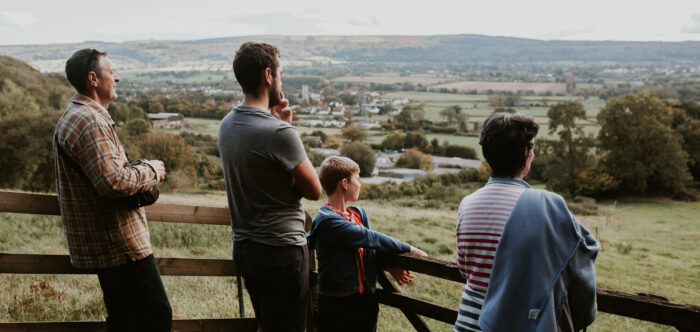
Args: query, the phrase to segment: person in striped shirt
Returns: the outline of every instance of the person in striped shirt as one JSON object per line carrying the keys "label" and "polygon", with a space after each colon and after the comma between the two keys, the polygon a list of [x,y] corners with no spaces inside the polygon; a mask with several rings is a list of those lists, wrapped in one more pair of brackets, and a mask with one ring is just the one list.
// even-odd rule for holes
{"label": "person in striped shirt", "polygon": [[[595,273],[593,267],[598,245],[590,234],[571,214],[560,196],[541,190],[534,190],[523,178],[528,174],[533,157],[534,143],[539,127],[532,117],[523,114],[494,113],[485,120],[480,137],[483,153],[491,168],[491,177],[486,185],[463,199],[458,210],[456,233],[457,241],[457,263],[460,273],[466,279],[454,331],[572,331],[590,324],[595,317]],[[572,317],[572,308],[577,310]]]}

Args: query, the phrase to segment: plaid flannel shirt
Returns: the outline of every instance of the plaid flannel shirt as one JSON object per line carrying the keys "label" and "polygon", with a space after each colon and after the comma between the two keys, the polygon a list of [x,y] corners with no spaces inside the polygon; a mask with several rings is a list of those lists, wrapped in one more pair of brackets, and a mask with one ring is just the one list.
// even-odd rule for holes
{"label": "plaid flannel shirt", "polygon": [[[76,94],[57,123],[53,150],[55,166],[58,198],[72,265],[78,268],[95,269],[114,267],[127,263],[127,256],[133,261],[143,259],[152,253],[149,230],[144,208],[132,209],[116,209],[110,202],[110,198],[128,196],[148,190],[158,183],[158,177],[154,167],[148,164],[127,166],[127,157],[113,127],[114,122],[106,109],[93,100],[81,94]],[[56,144],[75,162],[66,161],[58,152]],[[80,170],[76,169],[75,164],[80,165]]]}

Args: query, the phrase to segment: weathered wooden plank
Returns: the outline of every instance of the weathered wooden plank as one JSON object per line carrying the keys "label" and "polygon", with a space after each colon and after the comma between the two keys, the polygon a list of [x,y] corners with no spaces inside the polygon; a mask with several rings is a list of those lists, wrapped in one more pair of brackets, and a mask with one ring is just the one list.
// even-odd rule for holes
{"label": "weathered wooden plank", "polygon": [[60,215],[60,212],[56,195],[39,194],[29,193],[21,193],[5,191],[0,191],[0,212],[7,212],[33,214],[56,215]]}
{"label": "weathered wooden plank", "polygon": [[[192,206],[157,203],[145,208],[148,220],[153,221],[221,225],[230,225],[230,211],[226,208]],[[5,191],[0,191],[0,212],[6,212],[32,214],[55,215],[60,215],[57,196],[53,195],[29,193],[21,193]]]}
{"label": "weathered wooden plank", "polygon": [[[405,310],[401,310],[406,317],[415,329],[419,332],[430,332],[432,331],[424,319],[414,312],[412,312]],[[381,271],[378,276],[378,280],[383,289],[387,291],[392,293],[401,294],[400,290],[389,280],[386,271]]]}
{"label": "weathered wooden plank", "polygon": [[394,267],[410,270],[415,272],[433,276],[448,280],[464,283],[465,279],[461,275],[455,263],[452,263],[429,257],[420,257],[411,255],[406,253],[391,255],[378,253],[385,266]]}
{"label": "weathered wooden plank", "polygon": [[[72,266],[68,255],[13,254],[0,253],[0,273],[41,274],[92,274],[96,272],[90,270],[78,269]],[[236,272],[231,260],[227,259],[201,259],[179,258],[156,258],[161,274],[161,275],[184,276],[235,276]]]}
{"label": "weathered wooden plank", "polygon": [[676,304],[658,296],[648,295],[634,295],[611,290],[597,288],[597,302],[599,311],[608,313],[647,321],[665,325],[673,326],[682,331],[700,331],[700,306],[685,304]]}
{"label": "weathered wooden plank", "polygon": [[146,214],[149,221],[173,222],[184,223],[209,224],[216,225],[230,225],[230,212],[228,208],[205,207],[197,206],[189,206],[169,204],[157,204],[146,207]]}
{"label": "weathered wooden plank", "polygon": [[[257,324],[254,318],[232,318],[230,319],[189,319],[173,320],[173,332],[208,332],[241,331],[248,331],[252,332],[257,331]],[[6,323],[0,323],[0,331],[5,332],[32,332],[36,331],[69,332],[103,332],[105,329],[105,321],[71,321],[69,322],[28,322]]]}
{"label": "weathered wooden plank", "polygon": [[387,305],[401,309],[403,311],[417,314],[450,324],[454,324],[457,317],[457,311],[450,308],[445,307],[425,301],[417,299],[382,289],[378,289],[376,294],[379,302]]}

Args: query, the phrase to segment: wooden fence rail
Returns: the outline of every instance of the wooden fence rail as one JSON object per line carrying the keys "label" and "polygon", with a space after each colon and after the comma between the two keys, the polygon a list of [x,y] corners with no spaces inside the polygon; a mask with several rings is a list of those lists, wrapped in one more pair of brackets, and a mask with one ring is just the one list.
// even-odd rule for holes
{"label": "wooden fence rail", "polygon": [[[598,311],[638,319],[674,327],[683,332],[691,331],[700,332],[700,306],[673,303],[660,296],[644,294],[630,294],[598,288],[597,293]],[[384,274],[380,274],[380,284],[382,288],[377,291],[378,302],[400,309],[417,331],[431,331],[421,316],[452,324],[456,321],[457,310],[403,295]],[[69,255],[15,254],[0,253],[0,273],[63,274],[85,274],[94,272],[76,269],[70,264]],[[165,204],[155,204],[146,208],[149,221],[173,222],[224,225],[229,225],[229,210],[224,208],[200,207]],[[156,258],[162,275],[179,276],[235,276],[237,271],[229,259]],[[460,283],[464,282],[455,264],[432,258],[415,257],[407,254],[394,255],[380,255],[380,263],[387,267],[397,267]],[[0,191],[0,212],[54,215],[60,215],[56,197],[52,195],[19,193]],[[235,318],[231,319],[193,319],[173,320],[173,331],[256,331],[255,320],[250,318]],[[80,322],[36,322],[0,323],[0,331],[104,331],[104,322],[84,321]]]}

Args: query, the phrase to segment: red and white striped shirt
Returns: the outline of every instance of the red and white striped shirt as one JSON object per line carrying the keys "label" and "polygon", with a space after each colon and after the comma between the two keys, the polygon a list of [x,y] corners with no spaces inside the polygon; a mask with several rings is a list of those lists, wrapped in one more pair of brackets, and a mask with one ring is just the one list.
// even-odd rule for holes
{"label": "red and white striped shirt", "polygon": [[457,265],[466,282],[460,307],[460,314],[454,330],[478,330],[478,319],[489,282],[495,253],[505,225],[517,201],[526,188],[514,181],[513,183],[504,183],[500,182],[490,183],[463,199],[458,210],[457,227]]}

